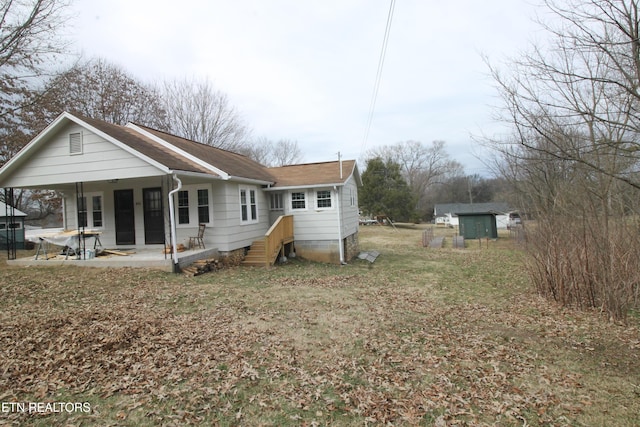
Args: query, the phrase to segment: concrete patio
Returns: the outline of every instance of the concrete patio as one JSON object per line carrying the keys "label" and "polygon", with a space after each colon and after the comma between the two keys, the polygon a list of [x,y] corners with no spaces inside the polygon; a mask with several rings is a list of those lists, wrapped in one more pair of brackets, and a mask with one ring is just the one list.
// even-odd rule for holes
{"label": "concrete patio", "polygon": [[[173,266],[171,254],[164,254],[163,249],[160,247],[156,249],[141,249],[119,250],[115,251],[126,255],[106,254],[89,259],[78,259],[71,254],[67,259],[61,252],[61,248],[52,248],[47,250],[47,258],[41,252],[36,260],[36,255],[6,261],[9,266],[58,266],[67,265],[80,267],[113,268],[129,267],[134,268],[149,268],[172,272]],[[178,252],[178,265],[183,268],[198,260],[214,258],[219,255],[217,248],[212,249],[195,249]]]}

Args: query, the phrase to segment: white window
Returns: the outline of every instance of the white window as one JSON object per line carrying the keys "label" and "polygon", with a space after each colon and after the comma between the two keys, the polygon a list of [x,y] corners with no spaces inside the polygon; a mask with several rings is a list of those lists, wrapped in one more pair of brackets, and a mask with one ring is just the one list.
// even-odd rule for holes
{"label": "white window", "polygon": [[76,132],[78,133],[73,133],[69,134],[69,146],[70,154],[80,154],[83,152],[82,135],[80,132]]}
{"label": "white window", "polygon": [[185,190],[178,191],[178,204],[177,202],[178,210],[178,224],[190,224],[189,203],[189,191]]}
{"label": "white window", "polygon": [[281,193],[271,193],[270,202],[270,209],[273,210],[282,210],[284,209],[283,200],[283,194]]}
{"label": "white window", "polygon": [[103,227],[103,197],[102,193],[86,193],[77,199],[78,204],[77,208],[78,216],[78,227],[84,227],[99,228]]}
{"label": "white window", "polygon": [[198,223],[210,223],[209,198],[209,193],[208,189],[197,189],[198,215]]}
{"label": "white window", "polygon": [[306,209],[306,193],[304,192],[292,192],[291,195],[291,209],[294,210],[301,210]]}
{"label": "white window", "polygon": [[202,223],[212,225],[213,218],[210,188],[205,188],[202,186],[184,186],[182,190],[178,191],[176,204],[177,216],[177,224],[185,226]]}
{"label": "white window", "polygon": [[326,190],[316,191],[316,207],[320,209],[324,209],[333,207],[332,206],[332,202],[331,191]]}
{"label": "white window", "polygon": [[257,222],[258,220],[257,198],[255,189],[247,188],[240,188],[240,199],[241,221],[242,223],[246,223]]}
{"label": "white window", "polygon": [[91,197],[92,219],[93,227],[103,227],[102,216],[102,195],[95,195]]}

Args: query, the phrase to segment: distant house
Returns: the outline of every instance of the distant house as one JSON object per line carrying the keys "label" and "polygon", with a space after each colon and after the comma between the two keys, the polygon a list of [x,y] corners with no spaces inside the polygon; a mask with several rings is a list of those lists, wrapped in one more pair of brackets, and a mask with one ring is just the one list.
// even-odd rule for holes
{"label": "distant house", "polygon": [[362,184],[355,160],[307,164],[275,168],[268,168],[242,155],[202,144],[132,123],[121,126],[94,119],[63,113],[13,158],[0,169],[0,188],[46,188],[63,193],[63,226],[65,230],[89,229],[99,233],[102,245],[111,248],[156,249],[171,248],[174,265],[179,263],[178,245],[188,245],[204,223],[203,243],[208,250],[222,255],[251,248],[255,241],[261,241],[281,214],[293,216],[294,246],[297,254],[308,259],[338,263],[347,261],[356,254],[358,223],[358,186]]}
{"label": "distant house", "polygon": [[489,237],[496,238],[498,229],[508,228],[510,216],[515,212],[507,203],[497,202],[492,203],[487,203],[467,204],[463,203],[443,204],[436,204],[434,208],[434,216],[436,219],[436,223],[440,222],[452,227],[458,227],[461,235],[467,238]]}
{"label": "distant house", "polygon": [[27,214],[0,201],[0,249],[5,250],[7,249],[9,244],[15,242],[15,249],[24,249],[25,243],[25,231],[24,222]]}

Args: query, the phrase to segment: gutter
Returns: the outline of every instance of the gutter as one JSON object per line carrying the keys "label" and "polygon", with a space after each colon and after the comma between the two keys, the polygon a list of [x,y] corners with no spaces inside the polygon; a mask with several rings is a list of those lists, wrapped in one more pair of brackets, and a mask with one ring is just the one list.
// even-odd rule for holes
{"label": "gutter", "polygon": [[343,182],[339,183],[321,183],[300,185],[278,186],[273,186],[262,189],[265,191],[284,191],[293,190],[306,189],[321,188],[332,187],[336,190],[336,187],[342,187],[346,184]]}
{"label": "gutter", "polygon": [[343,241],[342,232],[342,220],[341,205],[340,201],[341,197],[339,187],[334,185],[334,189],[336,192],[336,200],[338,220],[338,236],[340,263],[342,265],[346,265],[345,258]]}
{"label": "gutter", "polygon": [[177,246],[176,225],[174,207],[174,202],[173,195],[182,189],[182,183],[175,173],[171,176],[176,182],[177,180],[178,187],[168,193],[169,202],[170,218],[170,223],[172,246],[173,272],[178,273],[178,257]]}

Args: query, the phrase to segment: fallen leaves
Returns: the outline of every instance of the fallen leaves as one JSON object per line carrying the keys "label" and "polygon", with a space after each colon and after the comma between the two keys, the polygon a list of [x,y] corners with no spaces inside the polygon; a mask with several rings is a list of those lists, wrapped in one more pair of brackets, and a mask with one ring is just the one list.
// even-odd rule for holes
{"label": "fallen leaves", "polygon": [[[48,285],[39,291],[36,278],[14,305],[5,305],[0,317],[0,396],[3,401],[92,399],[94,419],[108,420],[103,424],[262,424],[323,425],[327,424],[484,425],[562,424],[598,406],[599,391],[593,389],[583,365],[592,369],[593,363],[572,367],[567,361],[605,361],[601,349],[612,348],[625,357],[606,360],[601,372],[638,377],[637,354],[639,332],[635,328],[609,325],[592,316],[564,311],[530,295],[512,297],[510,310],[484,303],[463,301],[445,304],[430,297],[431,285],[396,286],[394,281],[385,279],[377,270],[316,275],[265,276],[258,289],[223,283],[239,273],[228,269],[207,279],[221,282],[180,282],[186,278],[168,278],[126,270],[87,273],[94,279],[61,285],[54,273],[42,279]],[[64,305],[45,300],[49,291],[66,297]],[[9,414],[4,418],[15,423],[25,421],[21,414]],[[68,424],[80,424],[79,416],[67,418]]]}

